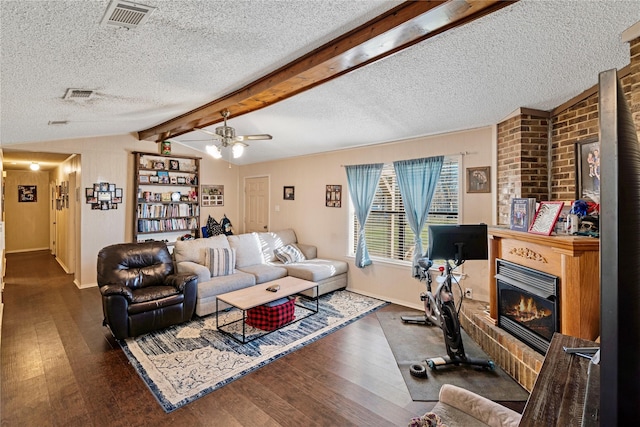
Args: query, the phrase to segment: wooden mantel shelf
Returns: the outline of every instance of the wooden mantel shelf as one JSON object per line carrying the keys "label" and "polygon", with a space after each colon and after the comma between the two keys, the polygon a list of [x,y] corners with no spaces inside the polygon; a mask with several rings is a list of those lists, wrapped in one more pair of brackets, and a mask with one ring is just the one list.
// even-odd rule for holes
{"label": "wooden mantel shelf", "polygon": [[599,282],[599,239],[585,236],[572,236],[568,235],[548,236],[511,230],[504,227],[489,227],[489,251],[490,317],[497,321],[498,314],[497,299],[497,288],[495,279],[496,269],[496,259],[502,259],[559,277],[560,323],[560,333],[593,341],[599,336],[599,311],[600,307]]}
{"label": "wooden mantel shelf", "polygon": [[489,227],[489,232],[490,236],[505,238],[514,238],[524,242],[534,243],[553,247],[557,250],[567,251],[574,253],[588,251],[599,251],[599,239],[591,237],[583,236],[564,235],[550,236],[511,230],[503,227]]}

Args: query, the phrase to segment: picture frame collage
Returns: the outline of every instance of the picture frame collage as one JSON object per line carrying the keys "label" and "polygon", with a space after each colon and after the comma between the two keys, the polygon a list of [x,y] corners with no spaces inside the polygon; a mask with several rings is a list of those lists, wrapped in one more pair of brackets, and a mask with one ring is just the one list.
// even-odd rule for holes
{"label": "picture frame collage", "polygon": [[103,210],[118,209],[118,204],[122,203],[123,197],[123,188],[117,188],[115,183],[100,182],[93,184],[93,187],[89,188],[85,188],[85,196],[87,204],[91,204],[92,210]]}
{"label": "picture frame collage", "polygon": [[201,207],[219,207],[224,206],[224,185],[202,185],[201,192]]}
{"label": "picture frame collage", "polygon": [[342,185],[326,185],[326,197],[325,206],[328,207],[340,208],[342,199],[341,193],[342,191]]}
{"label": "picture frame collage", "polygon": [[[52,207],[55,207],[56,210],[61,210],[64,208],[69,208],[69,181],[62,181],[60,184],[55,186],[54,195],[52,199]],[[54,200],[55,202],[55,206],[53,206]]]}

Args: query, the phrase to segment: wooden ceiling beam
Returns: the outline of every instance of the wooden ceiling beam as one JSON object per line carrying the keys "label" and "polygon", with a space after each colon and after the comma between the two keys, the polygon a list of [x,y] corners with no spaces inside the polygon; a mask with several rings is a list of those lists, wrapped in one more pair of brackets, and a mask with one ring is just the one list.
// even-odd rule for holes
{"label": "wooden ceiling beam", "polygon": [[223,109],[229,109],[231,117],[236,117],[271,105],[407,48],[415,44],[462,25],[516,2],[495,0],[444,0],[440,1],[407,1],[364,24],[240,89],[161,124],[138,132],[138,138],[142,140],[159,141],[221,122]]}

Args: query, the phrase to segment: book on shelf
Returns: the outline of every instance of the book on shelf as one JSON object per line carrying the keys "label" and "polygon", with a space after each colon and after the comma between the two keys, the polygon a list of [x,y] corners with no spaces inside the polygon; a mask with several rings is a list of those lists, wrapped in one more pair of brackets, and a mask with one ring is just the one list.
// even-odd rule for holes
{"label": "book on shelf", "polygon": [[536,214],[536,198],[515,198],[511,200],[510,221],[510,228],[513,230],[527,232]]}

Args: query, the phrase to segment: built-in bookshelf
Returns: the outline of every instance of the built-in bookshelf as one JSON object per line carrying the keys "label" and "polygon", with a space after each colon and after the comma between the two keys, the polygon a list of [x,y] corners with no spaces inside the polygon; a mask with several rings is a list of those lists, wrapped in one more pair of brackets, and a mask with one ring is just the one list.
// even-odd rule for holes
{"label": "built-in bookshelf", "polygon": [[172,243],[186,234],[190,234],[194,237],[198,237],[200,228],[199,195],[199,190],[200,177],[199,173],[200,157],[167,155],[152,153],[134,152],[135,160],[134,186],[136,198],[133,229],[134,241],[160,240]]}

